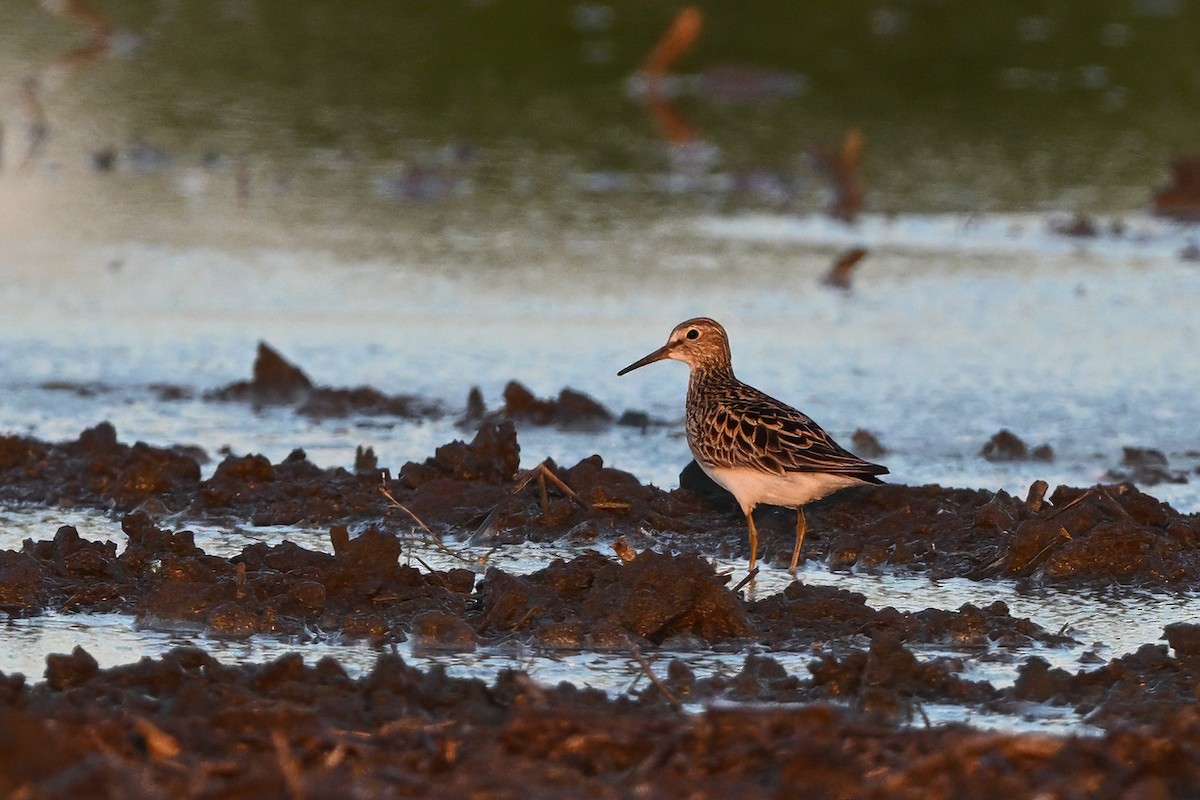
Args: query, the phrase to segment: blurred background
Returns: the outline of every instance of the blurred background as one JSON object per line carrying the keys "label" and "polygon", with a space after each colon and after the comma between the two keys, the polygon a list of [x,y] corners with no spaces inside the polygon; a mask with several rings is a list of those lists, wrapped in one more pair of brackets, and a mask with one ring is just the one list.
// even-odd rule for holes
{"label": "blurred background", "polygon": [[55,198],[62,212],[113,205],[171,227],[173,213],[208,216],[231,204],[253,209],[240,234],[264,217],[345,241],[411,216],[515,227],[552,217],[552,227],[692,209],[779,208],[802,212],[823,209],[832,182],[825,168],[852,129],[865,140],[859,171],[867,210],[882,212],[1053,210],[1067,212],[1118,212],[1149,208],[1174,159],[1200,152],[1200,7],[1177,0],[1056,1],[975,5],[929,0],[796,4],[783,0],[686,6],[654,0],[606,3],[486,0],[440,2],[218,0],[214,1],[16,0],[0,7],[0,92],[6,184],[20,173],[70,186],[78,196]]}

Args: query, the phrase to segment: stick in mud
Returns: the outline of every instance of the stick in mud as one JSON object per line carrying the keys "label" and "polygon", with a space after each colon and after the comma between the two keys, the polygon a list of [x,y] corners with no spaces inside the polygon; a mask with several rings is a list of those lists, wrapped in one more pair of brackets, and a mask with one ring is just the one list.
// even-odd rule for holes
{"label": "stick in mud", "polygon": [[[392,506],[404,512],[425,532],[426,536],[414,537],[425,543],[430,545],[439,551],[464,563],[477,563],[486,564],[495,549],[490,549],[480,557],[470,557],[447,546],[442,542],[441,537],[436,534],[413,512],[398,501],[387,487],[385,483],[381,483],[379,490]],[[470,539],[466,544],[470,545]]]}
{"label": "stick in mud", "polygon": [[544,514],[548,509],[548,501],[545,484],[547,480],[560,490],[583,510],[589,510],[587,505],[572,488],[560,479],[542,462],[527,472],[517,481],[508,497],[496,505],[477,528],[465,541],[468,546],[475,544],[478,539],[484,536],[503,508],[508,503],[525,489],[533,479],[537,478],[541,492]]}
{"label": "stick in mud", "polygon": [[756,566],[737,584],[731,590],[733,594],[737,594],[749,583],[754,580],[759,572],[759,567]]}
{"label": "stick in mud", "polygon": [[673,710],[682,712],[682,705],[669,689],[657,676],[634,642],[626,634],[625,641],[644,672],[658,690],[667,700]]}

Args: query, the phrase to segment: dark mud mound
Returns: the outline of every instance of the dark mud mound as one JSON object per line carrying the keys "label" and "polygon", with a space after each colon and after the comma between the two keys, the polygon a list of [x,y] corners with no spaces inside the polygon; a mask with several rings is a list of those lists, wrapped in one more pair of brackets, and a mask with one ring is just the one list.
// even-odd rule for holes
{"label": "dark mud mound", "polygon": [[186,448],[158,448],[139,442],[131,446],[119,442],[114,427],[106,422],[82,432],[77,441],[53,444],[22,436],[0,436],[0,498],[7,501],[45,505],[77,505],[128,510],[154,497],[172,506],[185,505],[200,483],[200,467],[196,453]]}
{"label": "dark mud mound", "polygon": [[585,393],[565,386],[556,398],[540,398],[520,382],[513,380],[508,382],[503,393],[503,405],[499,409],[489,410],[478,387],[473,387],[468,394],[465,411],[458,423],[465,427],[476,427],[483,423],[511,422],[524,425],[553,426],[563,431],[591,432],[602,430],[614,424],[645,429],[667,425],[665,421],[651,417],[643,411],[627,410],[618,417],[601,403]]}
{"label": "dark mud mound", "polygon": [[462,617],[474,585],[474,573],[464,569],[430,573],[399,564],[402,544],[395,536],[368,529],[352,540],[341,527],[332,530],[333,555],[310,551],[287,542],[273,547],[255,543],[232,560],[208,555],[195,546],[190,532],[160,530],[142,513],[127,515],[122,526],[129,544],[118,557],[114,543],[82,541],[73,527],[63,526],[51,541],[27,542],[21,553],[0,552],[0,609],[12,615],[28,615],[47,610],[130,613],[149,626],[185,627],[223,635],[266,633],[310,635],[329,630],[386,641],[404,640],[415,616],[430,610]]}
{"label": "dark mud mound", "polygon": [[[1019,667],[1017,683],[999,691],[987,682],[962,679],[963,659],[956,657],[919,658],[891,631],[874,634],[868,647],[839,652],[823,651],[808,667],[809,677],[789,674],[782,665],[767,655],[751,655],[738,675],[697,678],[686,664],[673,660],[661,685],[677,699],[708,702],[719,700],[740,702],[803,703],[830,701],[842,703],[862,717],[890,725],[920,721],[922,703],[958,704],[1020,716],[1032,703],[1070,707],[1085,724],[1109,730],[1157,724],[1182,708],[1199,709],[1195,688],[1200,682],[1200,657],[1189,651],[1169,655],[1166,647],[1151,644],[1093,670],[1082,670],[1075,674],[1051,666],[1035,655]],[[642,702],[661,705],[665,701],[659,685],[650,685],[639,694]]]}
{"label": "dark mud mound", "polygon": [[789,674],[779,662],[766,655],[749,655],[741,671],[731,677],[719,673],[699,679],[682,660],[671,660],[664,679],[652,683],[638,695],[642,703],[659,704],[683,701],[711,703],[716,700],[745,703],[797,703],[836,702],[862,718],[889,725],[910,723],[920,717],[922,702],[958,703],[974,705],[999,699],[1004,695],[987,683],[966,680],[957,675],[964,669],[961,659],[944,657],[921,661],[893,636],[883,635],[873,639],[868,649],[854,649],[840,656],[825,653],[808,666],[809,678]]}
{"label": "dark mud mound", "polygon": [[349,521],[384,518],[385,502],[380,492],[382,474],[353,473],[342,468],[322,469],[312,464],[302,450],[295,450],[281,462],[273,465],[262,455],[229,456],[218,465],[212,477],[199,485],[186,511],[187,516],[197,519],[243,519],[260,526]]}
{"label": "dark mud mound", "polygon": [[[815,797],[950,798],[1074,796],[1085,786],[1099,796],[1121,798],[1187,796],[1200,779],[1200,711],[1192,703],[1149,725],[1088,739],[984,733],[960,726],[900,729],[879,724],[877,716],[816,705],[793,708],[724,708],[690,716],[660,706],[644,707],[565,684],[541,688],[522,673],[504,672],[491,684],[415,670],[394,656],[381,656],[372,672],[354,679],[329,658],[309,667],[295,654],[262,666],[225,666],[196,649],[177,649],[158,659],[101,671],[84,651],[51,659],[45,682],[30,687],[20,676],[0,677],[0,794],[65,799],[85,796],[196,797],[455,796],[561,798],[707,796],[762,798],[796,794]],[[922,678],[892,668],[883,678],[899,677],[919,687]]]}
{"label": "dark mud mound", "polygon": [[1045,501],[1045,485],[1039,483],[1024,502],[1005,493],[925,487],[884,486],[847,491],[810,507],[806,555],[826,560],[835,568],[876,569],[884,565],[926,572],[933,577],[1012,578],[1036,585],[1086,586],[1116,583],[1143,586],[1190,587],[1200,580],[1200,522],[1195,515],[1184,515],[1128,484],[1078,489],[1061,486]]}
{"label": "dark mud mound", "polygon": [[1184,471],[1170,469],[1166,455],[1160,451],[1150,448],[1124,447],[1122,460],[1120,468],[1109,471],[1106,477],[1114,481],[1135,482],[1144,486],[1152,486],[1162,483],[1187,483],[1188,477]]}
{"label": "dark mud mound", "polygon": [[1047,444],[1039,445],[1031,449],[1022,439],[1006,429],[1002,429],[989,440],[983,447],[980,453],[985,459],[995,462],[1023,461],[1029,459],[1051,463],[1054,459],[1053,449]]}
{"label": "dark mud mound", "polygon": [[757,634],[757,641],[776,647],[804,647],[810,643],[864,637],[872,639],[889,636],[899,640],[941,644],[961,649],[987,649],[992,646],[1024,647],[1036,642],[1048,644],[1065,644],[1073,641],[1068,637],[1049,633],[1027,619],[1012,617],[1005,603],[997,601],[982,609],[967,603],[955,611],[932,609],[902,613],[892,608],[875,609],[867,605],[865,595],[834,587],[806,585],[796,581],[780,593],[748,604],[747,612]]}
{"label": "dark mud mound", "polygon": [[1166,646],[1145,644],[1135,652],[1114,660],[1099,669],[1072,674],[1062,669],[1052,668],[1041,658],[1031,658],[1020,669],[1017,682],[1007,694],[1010,698],[1021,701],[1070,706],[1092,724],[1109,727],[1131,723],[1148,724],[1168,716],[1173,709],[1197,703],[1196,687],[1200,685],[1200,656],[1188,649],[1171,657]]}
{"label": "dark mud mound", "polygon": [[631,636],[638,642],[660,644],[669,639],[703,644],[750,637],[754,631],[745,615],[742,602],[723,585],[728,578],[716,575],[709,561],[693,556],[672,557],[646,551],[627,563],[619,564],[593,553],[564,562],[558,560],[542,571],[526,576],[516,576],[490,569],[480,587],[476,611],[470,619],[481,633],[522,633],[542,646],[597,649],[628,648]]}
{"label": "dark mud mound", "polygon": [[1170,168],[1170,183],[1158,189],[1153,196],[1152,209],[1155,214],[1172,219],[1193,222],[1200,221],[1200,157],[1194,155],[1175,159]]}
{"label": "dark mud mound", "polygon": [[442,416],[437,403],[408,395],[389,395],[371,387],[337,388],[318,386],[301,370],[264,342],[260,342],[253,368],[253,378],[249,381],[242,381],[205,393],[205,400],[248,403],[257,409],[279,405],[294,406],[298,413],[315,418],[341,418],[353,415],[388,416],[413,419]]}

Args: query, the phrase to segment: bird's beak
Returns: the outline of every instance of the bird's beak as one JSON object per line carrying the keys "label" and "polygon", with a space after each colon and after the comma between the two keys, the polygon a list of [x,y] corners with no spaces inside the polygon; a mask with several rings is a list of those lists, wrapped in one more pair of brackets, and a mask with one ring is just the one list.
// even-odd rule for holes
{"label": "bird's beak", "polygon": [[664,346],[620,370],[617,374],[621,376],[631,371],[669,357],[671,349],[670,344]]}

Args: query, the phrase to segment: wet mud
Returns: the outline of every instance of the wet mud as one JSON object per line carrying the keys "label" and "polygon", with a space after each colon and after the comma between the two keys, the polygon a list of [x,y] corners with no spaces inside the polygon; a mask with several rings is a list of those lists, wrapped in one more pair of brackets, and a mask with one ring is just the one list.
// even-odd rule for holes
{"label": "wet mud", "polygon": [[[443,445],[422,462],[407,462],[394,477],[374,463],[373,453],[361,452],[355,470],[316,467],[299,449],[274,465],[261,455],[227,456],[208,479],[201,478],[202,455],[191,449],[121,443],[113,427],[104,422],[68,442],[50,443],[22,436],[0,436],[0,501],[55,506],[86,506],[124,514],[136,510],[179,526],[191,521],[234,521],[256,525],[318,524],[373,525],[393,534],[412,530],[416,519],[429,534],[489,545],[528,541],[606,547],[624,536],[636,547],[738,557],[746,556],[745,521],[728,496],[692,464],[681,472],[681,489],[664,492],[591,456],[566,469],[548,461],[522,473],[516,429],[507,422],[483,424],[469,442],[458,440]],[[1186,589],[1200,580],[1200,517],[1182,514],[1128,483],[1079,488],[1059,486],[1048,497],[1045,482],[1037,481],[1024,499],[999,492],[920,486],[884,485],[848,490],[806,507],[809,522],[803,557],[829,564],[834,569],[897,570],[941,577],[1017,578],[1025,585],[1072,587],[1109,584]],[[764,507],[755,512],[761,533],[760,556],[775,564],[789,556],[794,539],[794,511]]]}
{"label": "wet mud", "polygon": [[[1071,796],[1142,798],[1186,796],[1200,779],[1200,710],[1193,701],[1164,710],[1152,721],[1087,738],[990,733],[965,727],[893,724],[898,693],[905,706],[937,686],[973,698],[990,692],[914,662],[894,640],[882,640],[863,656],[815,666],[809,679],[786,675],[768,658],[750,658],[741,673],[728,681],[743,696],[837,697],[788,706],[736,705],[689,713],[671,708],[654,687],[638,698],[608,699],[603,693],[566,684],[539,686],[522,672],[502,671],[493,682],[449,677],[437,667],[424,673],[385,653],[368,674],[353,679],[331,658],[307,666],[296,653],[264,665],[224,666],[200,649],[182,648],[139,663],[102,670],[84,650],[49,658],[45,680],[32,685],[19,675],[0,677],[0,790],[5,796],[242,797],[409,796],[547,797],[787,796],[945,798]],[[661,684],[682,696],[711,690],[674,662]]]}
{"label": "wet mud", "polygon": [[[998,787],[1023,795],[1089,784],[1111,797],[1167,797],[1198,776],[1200,636],[1196,625],[1170,625],[1161,644],[1072,673],[1027,652],[1072,644],[1069,638],[1011,614],[1005,603],[908,612],[871,607],[860,593],[798,582],[761,599],[716,571],[708,555],[746,557],[745,524],[734,504],[692,464],[683,470],[680,490],[662,491],[591,457],[565,468],[548,461],[523,472],[513,420],[492,417],[467,441],[452,441],[392,474],[362,450],[354,470],[318,468],[298,451],[275,465],[259,455],[229,456],[204,480],[196,450],[122,443],[112,425],[102,424],[65,443],[0,436],[0,501],[44,507],[94,507],[114,514],[114,541],[86,541],[69,525],[0,555],[0,610],[12,618],[47,613],[122,613],[149,627],[235,637],[263,634],[367,640],[381,650],[375,671],[355,679],[329,658],[309,667],[295,654],[262,666],[224,666],[202,650],[175,650],[156,660],[104,670],[85,652],[51,656],[41,682],[14,675],[0,680],[3,791],[42,797],[76,796],[82,787],[136,786],[133,796],[320,796],[331,791],[415,795],[477,792],[490,796],[623,796],[627,793],[774,796],[802,785],[818,796],[991,796]],[[974,490],[888,485],[847,491],[810,506],[805,555],[840,570],[912,572],[934,578],[1017,579],[1017,588],[1119,586],[1188,590],[1200,576],[1200,523],[1128,484],[1054,490],[1038,481],[1025,498]],[[568,684],[541,687],[521,672],[501,672],[492,684],[409,668],[388,648],[405,642],[447,652],[516,645],[549,652],[606,651],[629,656],[635,688],[618,698]],[[579,554],[523,576],[465,558],[462,568],[433,570],[404,556],[415,537],[487,547],[532,540],[576,547]],[[1071,738],[986,733],[960,726],[926,726],[924,706],[934,703],[1016,715],[1033,706],[1068,708],[1103,735]],[[187,525],[217,522],[259,525],[300,523],[328,525],[331,552],[256,542],[229,559],[202,552]],[[791,555],[794,511],[759,509],[760,556],[777,563]],[[1018,665],[1018,680],[1004,688],[965,676],[965,657],[921,655],[926,648],[981,654]],[[659,653],[748,653],[740,672],[699,676],[685,661]],[[805,672],[791,671],[772,654],[813,654]]]}

